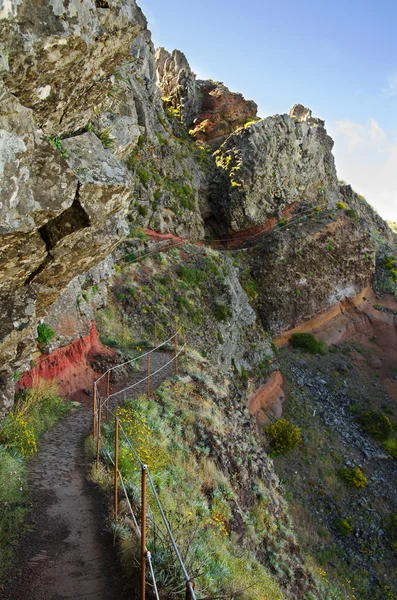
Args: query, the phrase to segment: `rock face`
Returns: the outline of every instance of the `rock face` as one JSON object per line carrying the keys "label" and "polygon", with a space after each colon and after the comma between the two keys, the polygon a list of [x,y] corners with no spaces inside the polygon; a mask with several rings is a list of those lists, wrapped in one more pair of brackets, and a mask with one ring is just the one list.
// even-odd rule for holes
{"label": "rock face", "polygon": [[228,137],[216,153],[216,161],[221,173],[213,186],[212,201],[217,208],[218,220],[226,224],[230,231],[237,231],[262,224],[271,216],[281,216],[282,209],[294,203],[309,202],[315,206],[328,204],[335,205],[339,197],[339,191],[332,149],[333,143],[320,121],[310,125],[307,121],[297,121],[287,115],[277,115],[260,120]]}
{"label": "rock face", "polygon": [[[145,48],[150,42],[145,35],[146,22],[134,0],[125,0],[106,9],[93,2],[32,2],[11,0],[0,8],[0,75],[0,174],[2,181],[0,192],[0,244],[1,252],[0,299],[0,373],[5,409],[11,400],[9,378],[13,371],[26,369],[35,346],[37,318],[42,318],[71,281],[107,256],[128,231],[124,217],[132,194],[133,180],[127,168],[118,160],[135,141],[140,133],[134,102],[126,111],[119,110],[123,131],[113,136],[117,144],[114,157],[107,146],[101,121],[111,120],[115,106],[114,96],[121,93],[116,80],[117,69],[129,61],[129,75],[135,79],[135,65],[138,59],[130,49],[136,43],[142,48],[139,65],[142,70],[155,67],[145,56]],[[97,134],[83,131],[95,120]],[[158,91],[157,101],[161,109]]]}
{"label": "rock face", "polygon": [[200,113],[196,120],[191,133],[196,140],[203,142],[209,142],[212,147],[219,146],[226,138],[231,133],[248,122],[257,119],[257,103],[245,100],[242,94],[230,92],[228,88],[220,82],[200,81],[200,92],[202,99]]}
{"label": "rock face", "polygon": [[257,119],[257,103],[245,100],[242,94],[231,92],[223,83],[206,80],[196,80],[196,76],[191,70],[185,55],[178,50],[174,50],[171,54],[163,48],[159,48],[156,53],[157,72],[159,85],[162,91],[163,101],[174,110],[184,124],[193,127],[190,132],[194,139],[203,143],[209,142],[212,147],[218,146],[232,132],[249,121]]}
{"label": "rock face", "polygon": [[313,215],[296,226],[267,238],[253,252],[252,273],[257,283],[258,293],[258,308],[264,328],[273,336],[293,327],[336,304],[340,301],[354,296],[362,291],[371,281],[375,268],[375,245],[369,232],[364,232],[361,225],[344,214],[336,217],[325,214]]}
{"label": "rock face", "polygon": [[199,113],[201,100],[197,84],[195,75],[191,70],[188,62],[184,54],[178,50],[174,50],[171,55],[166,49],[159,47],[156,52],[157,77],[164,101],[169,104],[178,112],[181,119],[185,125],[190,126],[197,117]]}

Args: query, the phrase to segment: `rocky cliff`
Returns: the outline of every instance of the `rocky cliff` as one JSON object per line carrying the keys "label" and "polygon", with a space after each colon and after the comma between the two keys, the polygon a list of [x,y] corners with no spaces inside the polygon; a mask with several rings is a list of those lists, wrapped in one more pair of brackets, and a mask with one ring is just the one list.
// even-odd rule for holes
{"label": "rocky cliff", "polygon": [[[280,228],[252,250],[250,267],[260,296],[258,307],[265,328],[273,334],[292,326],[346,296],[354,295],[367,284],[375,271],[374,242],[367,229],[384,231],[383,255],[391,246],[393,234],[346,186],[339,189],[332,151],[333,143],[320,119],[314,118],[309,110],[296,104],[289,115],[278,115],[257,120],[255,103],[213,81],[197,81],[183,53],[154,50],[145,18],[133,0],[118,2],[43,2],[34,6],[14,0],[2,7],[0,26],[1,54],[1,168],[2,172],[0,241],[2,265],[0,287],[1,332],[0,349],[2,404],[9,407],[13,391],[12,373],[26,370],[37,350],[36,323],[45,320],[55,332],[47,351],[87,334],[95,311],[106,299],[106,280],[113,272],[111,252],[124,239],[135,240],[145,227],[162,234],[173,234],[195,242],[209,236],[251,235]],[[303,217],[298,229],[285,230],[284,221]],[[348,202],[353,218],[336,209],[336,204]],[[65,326],[65,313],[73,325],[68,332]]]}
{"label": "rocky cliff", "polygon": [[[91,366],[76,364],[101,348],[91,321],[97,320],[102,339],[129,352],[126,338],[147,340],[156,321],[159,336],[173,332],[175,319],[189,327],[189,343],[210,361],[236,405],[249,399],[258,412],[271,400],[279,417],[284,394],[272,339],[348,303],[373,285],[378,300],[390,293],[397,297],[397,235],[349,185],[338,181],[332,150],[333,144],[322,121],[297,103],[288,114],[257,118],[257,105],[219,82],[197,80],[182,52],[154,48],[145,18],[134,0],[39,0],[10,0],[0,5],[0,418],[13,406],[16,380],[31,381],[31,367],[56,376],[55,366],[61,363],[71,376],[64,388],[73,393],[72,375],[80,387]],[[283,544],[292,545],[282,568],[264,546],[256,553],[259,561],[269,567],[288,599],[320,598],[318,589],[304,569],[296,543],[279,529]],[[365,319],[395,329],[393,309],[385,305],[360,314],[358,329]],[[152,255],[146,262],[126,266],[167,238],[184,246]],[[241,505],[255,501],[239,486]],[[270,477],[267,492],[272,500],[278,497]],[[235,517],[235,531],[244,539],[240,517]],[[38,334],[38,324],[48,332],[46,336]],[[247,415],[250,436],[255,428]],[[263,432],[255,429],[258,445]],[[383,311],[381,320],[373,310]],[[287,521],[283,507],[280,519]]]}

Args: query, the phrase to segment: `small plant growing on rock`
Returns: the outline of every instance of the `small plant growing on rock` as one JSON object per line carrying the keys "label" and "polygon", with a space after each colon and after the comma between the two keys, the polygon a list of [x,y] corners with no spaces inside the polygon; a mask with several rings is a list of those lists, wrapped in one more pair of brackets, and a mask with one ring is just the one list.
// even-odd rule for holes
{"label": "small plant growing on rock", "polygon": [[42,323],[37,326],[37,339],[39,343],[45,345],[49,343],[53,338],[55,334],[51,327],[50,327],[44,323]]}
{"label": "small plant growing on rock", "polygon": [[346,204],[342,202],[337,202],[336,207],[338,208],[336,209],[342,210],[346,210],[348,208]]}
{"label": "small plant growing on rock", "polygon": [[317,340],[312,334],[306,333],[293,333],[289,341],[291,345],[295,348],[300,348],[312,354],[318,354],[325,355],[325,350],[324,343]]}
{"label": "small plant growing on rock", "polygon": [[110,133],[110,128],[107,128],[100,133],[99,138],[102,143],[103,147],[110,150],[114,149],[116,141],[116,140]]}
{"label": "small plant growing on rock", "polygon": [[343,482],[349,487],[357,489],[362,489],[366,487],[367,483],[367,479],[366,477],[360,468],[351,469],[344,467],[339,470],[339,475]]}
{"label": "small plant growing on rock", "polygon": [[284,418],[283,417],[266,428],[266,433],[269,439],[271,450],[270,457],[278,456],[287,453],[297,446],[302,443],[302,437],[300,428],[298,426],[294,425]]}
{"label": "small plant growing on rock", "polygon": [[53,137],[49,136],[48,140],[53,147],[58,150],[63,158],[67,159],[68,155],[66,151],[63,147],[63,143],[61,138],[57,136]]}
{"label": "small plant growing on rock", "polygon": [[223,321],[227,321],[230,316],[230,311],[229,309],[226,305],[218,303],[213,306],[213,313],[216,320],[220,322]]}
{"label": "small plant growing on rock", "polygon": [[384,414],[374,410],[370,410],[362,413],[358,420],[364,431],[376,439],[382,441],[387,440],[391,435],[393,431],[393,426],[389,418]]}
{"label": "small plant growing on rock", "polygon": [[342,518],[338,518],[335,522],[335,526],[338,531],[343,535],[346,536],[350,535],[353,531],[353,527],[350,522],[346,519]]}
{"label": "small plant growing on rock", "polygon": [[346,212],[346,214],[349,218],[354,219],[358,218],[357,217],[357,213],[356,210],[352,209],[348,209]]}

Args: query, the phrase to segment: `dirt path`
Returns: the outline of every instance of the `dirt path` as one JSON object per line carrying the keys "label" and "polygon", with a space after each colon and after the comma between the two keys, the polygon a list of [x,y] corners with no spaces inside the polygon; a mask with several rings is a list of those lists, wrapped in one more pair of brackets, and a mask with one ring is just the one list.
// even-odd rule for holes
{"label": "dirt path", "polygon": [[[39,453],[31,464],[29,480],[32,492],[33,510],[29,519],[35,523],[32,532],[22,540],[18,554],[18,564],[9,575],[7,587],[0,597],[5,600],[61,600],[65,599],[94,600],[121,600],[125,595],[125,585],[111,537],[107,531],[106,508],[103,497],[95,487],[87,481],[88,463],[84,454],[83,441],[90,431],[91,421],[91,410],[85,406],[58,423],[56,427],[46,434],[39,445]],[[158,352],[152,355],[152,371],[156,370],[170,360],[170,354]],[[153,378],[152,390],[173,373],[171,364]],[[146,392],[146,382],[134,389],[134,395]],[[140,372],[134,377],[137,382],[144,376],[145,366],[143,362]],[[127,384],[134,383],[132,378]]]}

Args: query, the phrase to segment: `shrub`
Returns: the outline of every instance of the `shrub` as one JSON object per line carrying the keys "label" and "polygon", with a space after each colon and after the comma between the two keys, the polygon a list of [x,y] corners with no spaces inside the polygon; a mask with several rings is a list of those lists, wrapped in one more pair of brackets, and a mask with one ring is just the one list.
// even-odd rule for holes
{"label": "shrub", "polygon": [[18,450],[22,456],[29,456],[37,451],[37,448],[35,436],[33,428],[29,425],[27,420],[19,410],[18,412],[10,413],[3,422],[0,431],[0,443],[9,449],[14,448]]}
{"label": "shrub", "polygon": [[248,378],[248,373],[244,366],[242,364],[241,369],[241,378],[243,382],[247,382],[249,377]]}
{"label": "shrub", "polygon": [[312,354],[318,354],[325,355],[325,347],[323,342],[319,342],[312,334],[306,333],[293,333],[289,341],[289,343],[295,348],[300,348]]}
{"label": "shrub", "polygon": [[212,308],[215,319],[220,322],[223,321],[227,321],[230,316],[231,316],[229,308],[225,305],[220,303],[215,303]]}
{"label": "shrub", "polygon": [[376,304],[372,306],[377,310],[381,310],[383,309],[383,305],[379,304]]}
{"label": "shrub", "polygon": [[347,216],[352,219],[353,219],[357,218],[357,214],[356,210],[352,209],[348,209],[346,212]]}
{"label": "shrub", "polygon": [[393,427],[389,417],[375,410],[368,410],[361,414],[358,420],[364,431],[376,439],[383,441],[387,440],[391,435],[393,431]]}
{"label": "shrub", "polygon": [[148,183],[150,178],[150,176],[149,172],[145,169],[141,167],[142,168],[137,169],[136,173],[138,177],[138,178],[142,184],[146,188],[148,187]]}
{"label": "shrub", "polygon": [[335,522],[335,526],[338,531],[343,535],[346,536],[350,535],[353,531],[353,527],[350,522],[346,519],[342,518],[338,518]]}
{"label": "shrub", "polygon": [[283,218],[279,220],[278,225],[279,227],[283,227],[287,225],[288,224],[288,220],[285,218]]}
{"label": "shrub", "polygon": [[146,217],[148,213],[148,210],[146,206],[144,205],[140,205],[138,209],[139,216]]}
{"label": "shrub", "polygon": [[364,474],[360,468],[350,469],[345,467],[339,470],[339,476],[347,486],[352,488],[359,489],[365,488],[367,484],[367,479]]}
{"label": "shrub", "polygon": [[301,431],[299,427],[290,423],[287,419],[281,418],[265,429],[269,439],[271,450],[270,456],[278,456],[290,451],[291,450],[302,442],[302,438]]}
{"label": "shrub", "polygon": [[44,323],[42,323],[37,326],[37,340],[42,344],[47,344],[51,341],[55,334],[51,327],[50,327]]}
{"label": "shrub", "polygon": [[397,459],[397,440],[393,438],[389,438],[391,439],[387,439],[384,443],[384,447],[388,454],[394,458]]}
{"label": "shrub", "polygon": [[342,210],[346,210],[348,208],[346,204],[342,202],[337,202],[336,207],[338,208],[336,209]]}

